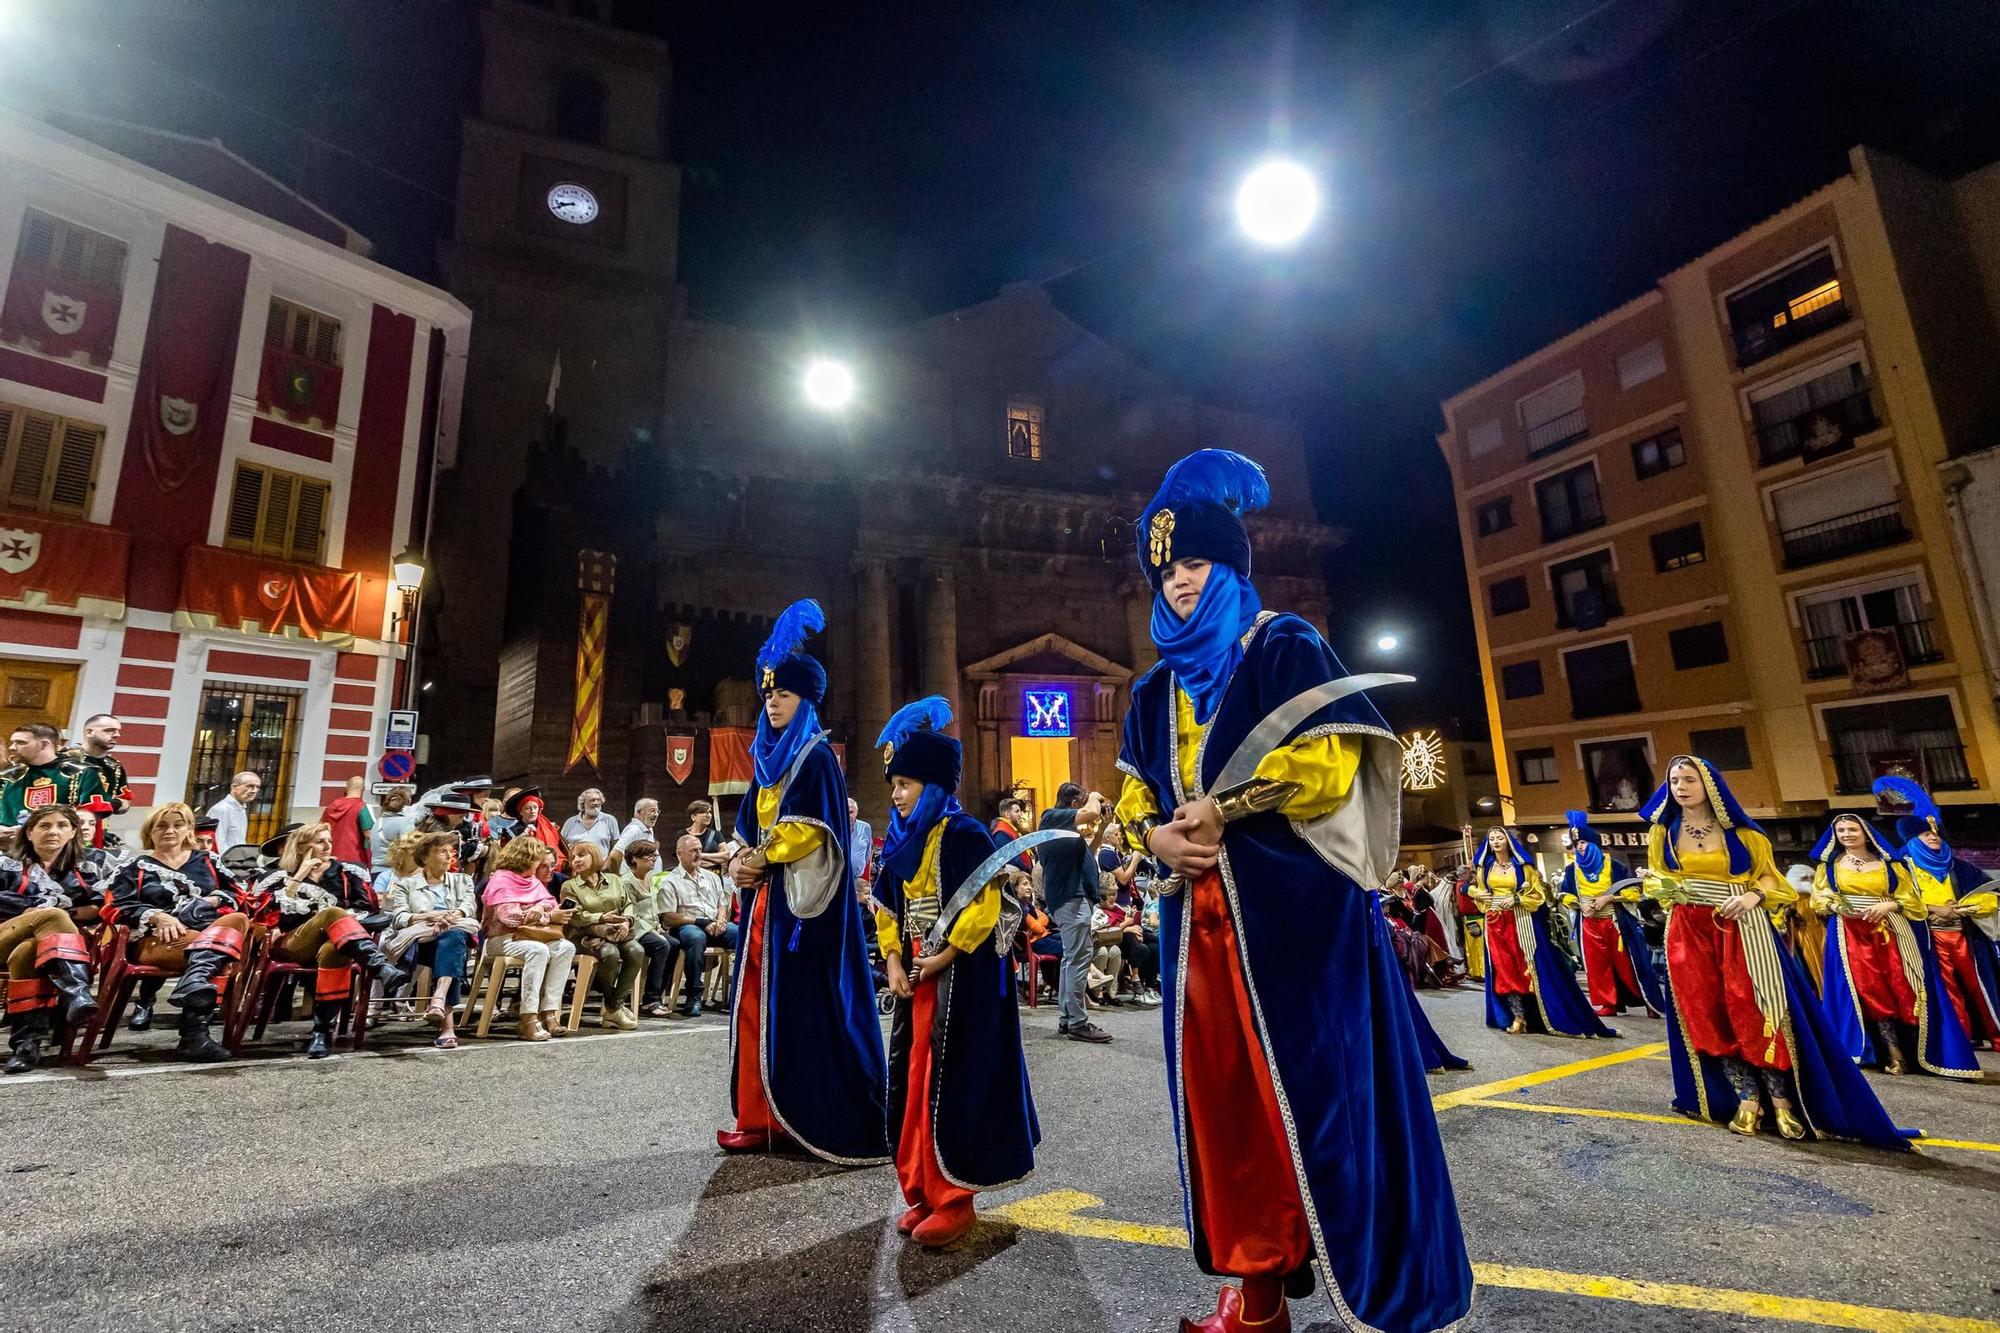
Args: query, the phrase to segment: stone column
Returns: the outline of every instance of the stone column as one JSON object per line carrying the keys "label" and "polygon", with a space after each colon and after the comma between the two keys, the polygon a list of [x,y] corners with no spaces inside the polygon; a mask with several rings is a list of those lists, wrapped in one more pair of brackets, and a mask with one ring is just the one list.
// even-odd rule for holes
{"label": "stone column", "polygon": [[[940,695],[951,703],[955,718],[960,715],[955,569],[953,562],[939,559],[924,561],[924,636],[921,675],[924,693]],[[961,725],[958,732],[962,740],[972,734],[969,726]]]}
{"label": "stone column", "polygon": [[[895,706],[890,696],[890,626],[888,566],[884,558],[861,555],[854,561],[855,587],[854,693],[857,730],[852,751],[869,751]],[[865,771],[850,754],[850,768],[856,772]],[[864,805],[878,804],[864,799]]]}
{"label": "stone column", "polygon": [[1149,633],[1154,594],[1150,584],[1141,576],[1121,582],[1119,592],[1125,609],[1130,645],[1130,664],[1136,675],[1142,673],[1158,661],[1158,653]]}

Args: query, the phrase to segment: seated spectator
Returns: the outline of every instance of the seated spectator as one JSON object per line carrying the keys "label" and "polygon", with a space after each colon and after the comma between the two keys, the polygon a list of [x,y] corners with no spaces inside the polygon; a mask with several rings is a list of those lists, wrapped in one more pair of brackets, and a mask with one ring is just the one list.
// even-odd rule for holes
{"label": "seated spectator", "polygon": [[641,838],[627,846],[622,878],[625,892],[625,913],[646,956],[646,981],[640,1013],[648,1017],[668,1017],[672,1012],[663,995],[677,942],[670,939],[660,916],[658,891],[655,883],[659,855],[657,843]]}
{"label": "seated spectator", "polygon": [[1093,950],[1087,995],[1096,1005],[1115,1007],[1121,1003],[1117,995],[1118,980],[1123,966],[1123,953],[1120,946],[1127,912],[1117,904],[1117,885],[1107,874],[1100,885],[1098,903],[1092,914]]}
{"label": "seated spectator", "polygon": [[640,799],[635,805],[633,817],[620,833],[612,850],[622,857],[629,857],[631,845],[641,840],[653,843],[657,852],[658,842],[655,831],[661,808],[657,800],[648,797]]}
{"label": "seated spectator", "polygon": [[613,856],[614,848],[620,835],[620,824],[605,808],[605,797],[601,790],[587,787],[577,798],[577,813],[566,820],[559,833],[565,848],[580,840],[587,840],[598,846],[601,866],[606,865],[615,871],[617,863]]}
{"label": "seated spectator", "polygon": [[3,1069],[7,1075],[32,1071],[39,1066],[42,1043],[50,1037],[55,1017],[73,1032],[95,1015],[98,1005],[91,993],[90,952],[73,914],[94,903],[96,895],[80,873],[77,814],[67,805],[51,805],[31,811],[23,822],[20,863],[0,871],[0,958],[6,964],[10,1055]]}
{"label": "seated spectator", "polygon": [[499,798],[489,797],[480,802],[478,814],[483,821],[492,840],[503,843],[518,832],[517,821],[506,817],[503,801]]}
{"label": "seated spectator", "polygon": [[573,912],[560,906],[545,885],[544,876],[553,869],[554,851],[532,835],[515,838],[495,855],[495,870],[481,888],[481,930],[487,948],[522,960],[518,1036],[525,1041],[546,1041],[567,1031],[561,1022],[561,1005],[577,948],[564,934]]}
{"label": "seated spectator", "polygon": [[626,914],[626,892],[623,879],[607,870],[605,851],[591,838],[580,838],[569,845],[569,876],[562,886],[563,899],[575,909],[566,929],[580,956],[588,954],[597,958],[596,982],[602,1001],[601,1028],[629,1030],[637,1027],[637,1017],[628,1006],[629,988],[646,966],[646,952],[635,937],[631,920]]}
{"label": "seated spectator", "polygon": [[360,916],[379,912],[379,902],[364,869],[334,856],[334,829],[324,822],[305,825],[264,845],[268,856],[282,843],[278,866],[258,882],[253,919],[277,933],[272,954],[283,961],[314,970],[313,1028],[305,1052],[310,1060],[330,1056],[334,1029],[353,988],[353,968],[358,964],[390,994],[406,983],[408,978],[379,948]]}
{"label": "seated spectator", "polygon": [[728,920],[730,894],[719,875],[701,863],[701,840],[693,832],[682,837],[676,845],[677,865],[658,878],[660,921],[678,942],[683,954],[683,1016],[695,1017],[701,1014],[706,949],[712,945],[733,952],[738,942],[738,925]]}
{"label": "seated spectator", "polygon": [[424,1016],[427,1023],[440,1030],[432,1045],[444,1050],[457,1048],[453,1011],[459,1002],[467,957],[475,941],[478,928],[478,908],[469,876],[449,869],[458,840],[450,833],[407,833],[391,849],[392,867],[396,873],[386,904],[393,932],[384,950],[400,961],[413,949],[412,966],[429,965],[433,973],[433,991]]}

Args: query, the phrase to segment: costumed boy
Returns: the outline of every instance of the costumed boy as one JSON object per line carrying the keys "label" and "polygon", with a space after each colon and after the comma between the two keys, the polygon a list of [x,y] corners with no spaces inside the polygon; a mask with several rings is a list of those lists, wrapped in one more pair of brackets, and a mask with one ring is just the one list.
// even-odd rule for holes
{"label": "costumed boy", "polygon": [[1915,808],[1897,820],[1896,831],[1902,842],[1903,865],[1924,905],[1943,988],[1971,1041],[2000,1052],[2000,949],[1994,941],[2000,936],[2000,901],[1986,872],[1957,856],[1943,836],[1941,813],[1928,792],[1908,779],[1887,775],[1874,783],[1876,795],[1892,794]]}
{"label": "costumed boy", "polygon": [[1567,811],[1569,843],[1573,858],[1558,882],[1562,904],[1581,912],[1581,945],[1589,998],[1598,1015],[1608,1017],[1622,1012],[1627,1005],[1642,1005],[1652,1017],[1665,1014],[1665,992],[1655,971],[1636,907],[1642,896],[1632,869],[1603,852],[1602,838],[1582,810]]}

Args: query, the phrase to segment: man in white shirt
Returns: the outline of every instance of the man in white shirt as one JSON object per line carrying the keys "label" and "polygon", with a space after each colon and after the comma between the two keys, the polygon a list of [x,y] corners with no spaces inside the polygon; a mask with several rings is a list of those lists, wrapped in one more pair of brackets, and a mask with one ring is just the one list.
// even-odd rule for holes
{"label": "man in white shirt", "polygon": [[873,831],[868,822],[860,818],[858,802],[850,796],[848,803],[851,827],[849,862],[853,868],[856,880],[856,891],[864,900],[868,899],[872,883]]}
{"label": "man in white shirt", "polygon": [[641,840],[657,842],[654,833],[661,808],[657,800],[648,797],[639,800],[634,807],[634,815],[619,835],[615,844],[615,850],[622,855],[627,853],[632,843]]}
{"label": "man in white shirt", "polygon": [[737,946],[738,928],[729,918],[732,896],[719,874],[701,864],[701,839],[689,833],[676,842],[676,867],[655,877],[661,923],[670,940],[683,951],[684,1002],[678,1012],[687,1017],[700,1016],[705,950],[712,945],[733,952]]}
{"label": "man in white shirt", "polygon": [[215,845],[218,855],[248,841],[248,806],[255,802],[261,790],[261,776],[252,770],[236,773],[232,780],[228,794],[210,806],[205,814],[216,821]]}
{"label": "man in white shirt", "polygon": [[616,870],[623,858],[613,859],[612,852],[620,833],[618,821],[604,809],[605,797],[599,789],[591,788],[583,791],[578,798],[577,813],[568,819],[559,830],[565,848],[575,841],[587,839],[597,844],[607,860],[610,869]]}

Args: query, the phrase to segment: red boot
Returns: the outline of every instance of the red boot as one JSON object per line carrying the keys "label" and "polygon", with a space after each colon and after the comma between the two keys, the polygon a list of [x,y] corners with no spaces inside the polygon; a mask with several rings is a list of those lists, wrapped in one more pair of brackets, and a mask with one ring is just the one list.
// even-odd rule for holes
{"label": "red boot", "polygon": [[720,1130],[716,1136],[718,1146],[728,1152],[786,1151],[796,1148],[796,1142],[783,1133],[747,1132],[732,1130]]}
{"label": "red boot", "polygon": [[900,1235],[909,1236],[929,1217],[931,1211],[926,1204],[919,1203],[906,1211],[898,1220],[897,1230]]}
{"label": "red boot", "polygon": [[1615,1017],[1619,1015],[1620,1011],[1617,1005],[1603,1005],[1595,1007],[1594,1012],[1601,1017]]}
{"label": "red boot", "polygon": [[1180,1322],[1180,1333],[1292,1333],[1288,1307],[1283,1297],[1282,1287],[1277,1287],[1275,1312],[1261,1321],[1254,1321],[1247,1317],[1243,1292],[1234,1286],[1224,1286],[1219,1293],[1216,1312],[1211,1316],[1198,1322],[1183,1318]]}
{"label": "red boot", "polygon": [[933,1212],[914,1227],[911,1237],[926,1248],[943,1248],[958,1240],[971,1230],[976,1220],[975,1210],[970,1198]]}

